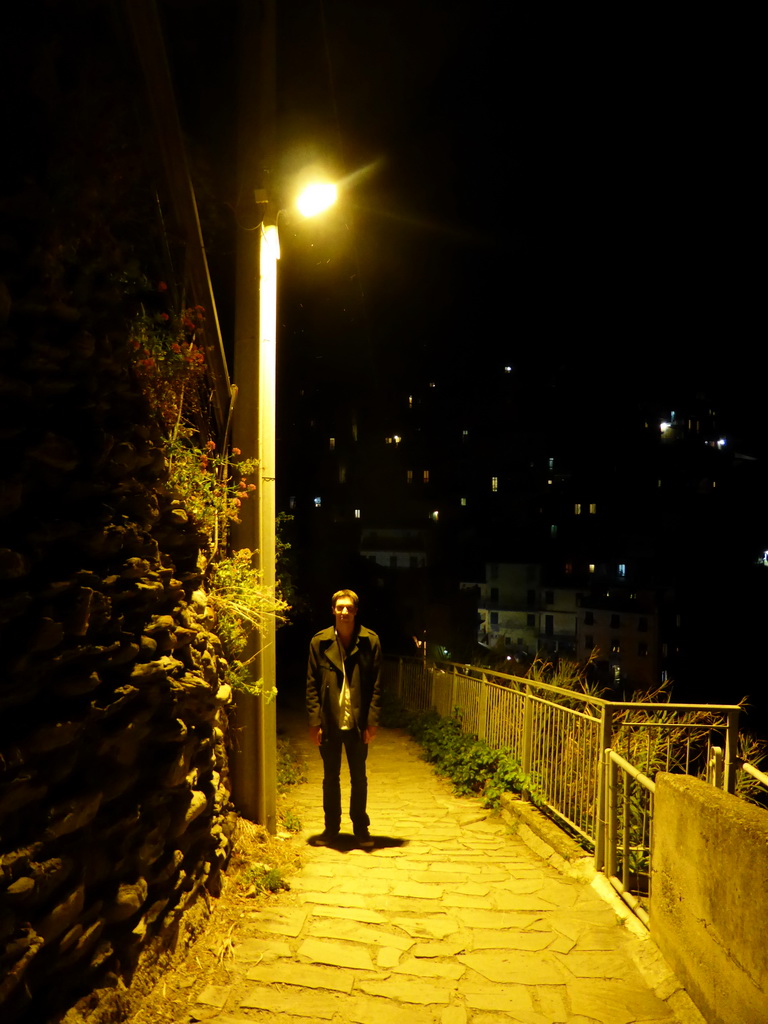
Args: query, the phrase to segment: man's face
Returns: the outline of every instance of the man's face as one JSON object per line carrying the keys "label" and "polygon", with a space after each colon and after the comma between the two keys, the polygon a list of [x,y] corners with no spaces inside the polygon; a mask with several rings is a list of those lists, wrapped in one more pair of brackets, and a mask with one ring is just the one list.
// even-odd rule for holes
{"label": "man's face", "polygon": [[338,598],[333,608],[335,618],[336,628],[346,630],[353,628],[357,609],[356,609],[353,601],[349,597]]}

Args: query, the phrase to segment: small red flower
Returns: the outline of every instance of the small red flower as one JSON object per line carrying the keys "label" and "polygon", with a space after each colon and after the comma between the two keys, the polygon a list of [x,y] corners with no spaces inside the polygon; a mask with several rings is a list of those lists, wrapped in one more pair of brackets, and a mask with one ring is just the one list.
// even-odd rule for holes
{"label": "small red flower", "polygon": [[161,280],[158,284],[158,290],[159,292],[163,292],[167,291],[168,287],[167,283]]}

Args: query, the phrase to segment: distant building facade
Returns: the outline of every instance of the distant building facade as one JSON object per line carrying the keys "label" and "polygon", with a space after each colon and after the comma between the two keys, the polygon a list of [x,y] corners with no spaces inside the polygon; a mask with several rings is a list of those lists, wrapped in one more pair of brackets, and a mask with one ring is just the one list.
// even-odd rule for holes
{"label": "distant building facade", "polygon": [[374,528],[361,530],[360,551],[362,557],[374,562],[379,566],[397,569],[421,569],[426,568],[428,561],[426,537],[424,531],[407,529],[387,528],[378,529]]}
{"label": "distant building facade", "polygon": [[520,657],[534,658],[537,653],[576,655],[577,626],[580,592],[574,588],[544,584],[542,565],[535,563],[486,563],[485,580],[479,585],[478,614],[478,639],[480,643],[497,650],[506,650]]}
{"label": "distant building facade", "polygon": [[577,618],[576,654],[581,661],[594,652],[598,664],[616,686],[627,685],[631,688],[650,688],[663,682],[662,656],[663,652],[660,637],[660,616],[656,596],[653,592],[607,591],[583,595]]}
{"label": "distant building facade", "polygon": [[582,662],[594,655],[596,669],[607,682],[630,689],[651,687],[663,682],[663,649],[660,626],[661,618],[655,594],[649,590],[637,592],[621,588],[555,585],[548,582],[543,565],[536,563],[489,563],[485,567],[485,578],[478,586],[478,642],[498,653],[506,653],[515,660],[531,660],[537,656],[571,658]]}

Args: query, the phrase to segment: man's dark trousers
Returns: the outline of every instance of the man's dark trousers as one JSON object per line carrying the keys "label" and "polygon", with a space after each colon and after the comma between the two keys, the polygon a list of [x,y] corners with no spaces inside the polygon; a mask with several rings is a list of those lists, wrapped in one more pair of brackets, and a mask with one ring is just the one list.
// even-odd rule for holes
{"label": "man's dark trousers", "polygon": [[366,764],[368,745],[364,742],[357,728],[342,730],[333,722],[329,728],[323,728],[320,749],[324,767],[323,790],[323,799],[325,830],[329,835],[339,833],[341,818],[341,790],[340,779],[342,747],[345,751],[349,768],[351,789],[349,813],[355,834],[365,834],[370,823],[366,808],[367,804],[367,787]]}

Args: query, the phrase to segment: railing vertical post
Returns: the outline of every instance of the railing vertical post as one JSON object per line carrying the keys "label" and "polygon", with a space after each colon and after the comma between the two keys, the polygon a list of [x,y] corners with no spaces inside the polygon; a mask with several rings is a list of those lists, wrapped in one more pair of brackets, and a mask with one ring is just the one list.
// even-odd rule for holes
{"label": "railing vertical post", "polygon": [[[521,767],[524,777],[530,776],[532,768],[533,710],[534,705],[530,695],[530,687],[526,685],[524,694],[523,715],[523,727],[521,761]],[[530,795],[527,789],[522,792],[525,799],[530,799]]]}
{"label": "railing vertical post", "polygon": [[710,748],[710,753],[707,764],[707,783],[717,788],[723,788],[723,782],[724,778],[723,767],[724,761],[723,748],[716,746]]}
{"label": "railing vertical post", "polygon": [[487,736],[487,727],[486,727],[488,696],[488,685],[485,679],[482,679],[480,683],[479,705],[478,714],[478,728],[477,735],[479,740],[485,740]]}
{"label": "railing vertical post", "polygon": [[740,710],[738,708],[727,712],[727,720],[725,754],[725,766],[724,789],[731,794],[735,793],[738,749],[739,721]]}
{"label": "railing vertical post", "polygon": [[612,708],[606,703],[602,708],[601,718],[599,726],[599,745],[597,753],[598,787],[596,817],[595,850],[595,869],[601,871],[605,863],[606,840],[607,800],[607,761],[606,752],[612,745]]}
{"label": "railing vertical post", "polygon": [[648,808],[649,813],[648,834],[649,864],[648,862],[648,901],[649,909],[652,904],[653,873],[654,839],[655,792],[651,791],[648,796],[649,801]]}
{"label": "railing vertical post", "polygon": [[630,864],[631,835],[630,822],[630,808],[631,786],[630,775],[625,771],[623,775],[623,790],[622,843],[623,847],[622,854],[622,886],[625,892],[630,889],[630,880],[629,876]]}
{"label": "railing vertical post", "polygon": [[606,779],[606,838],[605,873],[609,878],[617,876],[617,839],[618,825],[617,814],[618,792],[618,765],[608,756],[605,761],[604,772]]}
{"label": "railing vertical post", "polygon": [[403,658],[398,656],[397,663],[397,675],[396,694],[398,701],[402,701],[403,691]]}

